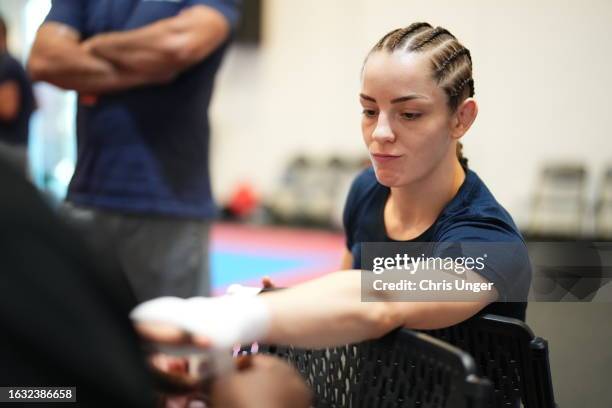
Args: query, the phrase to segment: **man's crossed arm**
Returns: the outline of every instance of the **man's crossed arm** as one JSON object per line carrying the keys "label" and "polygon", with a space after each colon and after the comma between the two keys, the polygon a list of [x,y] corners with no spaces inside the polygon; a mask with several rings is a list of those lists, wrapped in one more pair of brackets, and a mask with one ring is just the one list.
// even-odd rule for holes
{"label": "man's crossed arm", "polygon": [[170,81],[182,71],[206,57],[225,41],[230,31],[229,23],[221,13],[212,8],[204,6],[194,6],[173,17],[163,19],[141,28],[123,32],[113,32],[100,34],[82,42],[80,33],[66,25],[53,22],[44,23],[39,30],[30,57],[28,68],[33,79],[48,82],[60,87],[86,93],[108,93],[143,85],[165,83]]}

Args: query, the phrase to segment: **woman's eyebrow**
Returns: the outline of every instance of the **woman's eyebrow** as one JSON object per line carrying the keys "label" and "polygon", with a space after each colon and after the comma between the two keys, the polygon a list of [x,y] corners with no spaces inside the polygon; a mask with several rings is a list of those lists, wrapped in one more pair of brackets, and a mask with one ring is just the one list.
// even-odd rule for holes
{"label": "woman's eyebrow", "polygon": [[373,98],[364,94],[359,94],[360,98],[366,100],[376,103],[376,100]]}
{"label": "woman's eyebrow", "polygon": [[410,95],[399,97],[392,100],[391,101],[392,104],[408,101],[416,99],[426,99],[428,98],[423,95],[415,94],[410,94]]}
{"label": "woman's eyebrow", "polygon": [[[392,100],[391,101],[392,104],[399,103],[416,99],[427,99],[427,97],[423,95],[415,94],[411,94],[405,96],[399,97]],[[360,98],[369,101],[376,103],[376,99],[367,95],[363,94],[359,94]]]}

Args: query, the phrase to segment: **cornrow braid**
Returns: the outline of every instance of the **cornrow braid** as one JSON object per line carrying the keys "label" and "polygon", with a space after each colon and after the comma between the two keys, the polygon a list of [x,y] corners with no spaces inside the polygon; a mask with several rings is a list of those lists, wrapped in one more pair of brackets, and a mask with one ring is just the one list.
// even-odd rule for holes
{"label": "cornrow braid", "polygon": [[398,28],[389,32],[379,40],[373,48],[372,51],[378,50],[382,49],[386,41],[392,36],[403,29]]}
{"label": "cornrow braid", "polygon": [[403,28],[398,30],[393,34],[393,35],[388,38],[386,42],[383,46],[386,50],[393,51],[402,40],[406,37],[408,30],[407,28]]}
{"label": "cornrow braid", "polygon": [[422,48],[426,45],[430,43],[435,39],[440,36],[446,34],[455,39],[455,37],[447,30],[441,27],[436,27],[426,35],[425,35],[423,39],[415,44],[411,45],[410,48],[411,51],[416,51]]}
{"label": "cornrow braid", "polygon": [[456,50],[445,59],[435,71],[436,77],[439,80],[442,76],[449,65],[450,64],[463,55],[466,55],[471,63],[471,56],[469,50],[465,48],[459,48]]}
{"label": "cornrow braid", "polygon": [[[465,86],[471,83],[473,83],[473,79],[470,77],[466,77],[468,78],[465,78],[460,82],[453,88],[450,94],[451,97],[455,97],[462,93],[463,90]],[[473,96],[473,87],[471,84],[470,87],[469,96]]]}
{"label": "cornrow braid", "polygon": [[430,24],[422,22],[418,22],[412,24],[409,26],[402,29],[396,29],[389,32],[378,41],[371,51],[379,51],[383,49],[383,48],[391,52],[395,50],[403,41],[408,38],[413,34],[418,31],[425,28],[433,28]]}
{"label": "cornrow braid", "polygon": [[386,44],[386,48],[391,51],[393,51],[398,48],[401,44],[413,34],[417,31],[426,28],[432,28],[431,24],[420,22],[422,23],[414,23],[402,30],[402,33],[395,38],[391,42],[391,40]]}
{"label": "cornrow braid", "polygon": [[468,169],[468,160],[463,154],[463,145],[461,142],[457,142],[456,148],[456,152],[457,158],[459,162],[464,169]]}

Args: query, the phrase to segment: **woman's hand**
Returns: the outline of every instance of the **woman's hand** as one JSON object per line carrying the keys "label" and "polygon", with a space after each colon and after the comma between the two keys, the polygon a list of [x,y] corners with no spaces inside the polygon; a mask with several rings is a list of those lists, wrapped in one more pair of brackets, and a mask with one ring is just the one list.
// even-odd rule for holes
{"label": "woman's hand", "polygon": [[262,340],[268,331],[270,323],[270,312],[265,302],[258,296],[223,296],[212,298],[197,297],[188,299],[183,299],[172,297],[163,297],[147,301],[139,305],[131,312],[130,317],[138,326],[138,330],[146,336],[159,339],[163,341],[188,344],[192,343],[201,347],[212,347],[218,350],[231,350],[235,344],[247,344]]}

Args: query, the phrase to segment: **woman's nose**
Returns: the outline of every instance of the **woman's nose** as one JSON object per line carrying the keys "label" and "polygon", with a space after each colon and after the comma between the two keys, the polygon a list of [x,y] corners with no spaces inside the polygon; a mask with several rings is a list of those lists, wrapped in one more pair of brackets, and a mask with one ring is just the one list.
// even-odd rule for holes
{"label": "woman's nose", "polygon": [[385,115],[380,114],[375,128],[371,138],[379,142],[391,142],[395,140],[395,137],[387,119]]}

